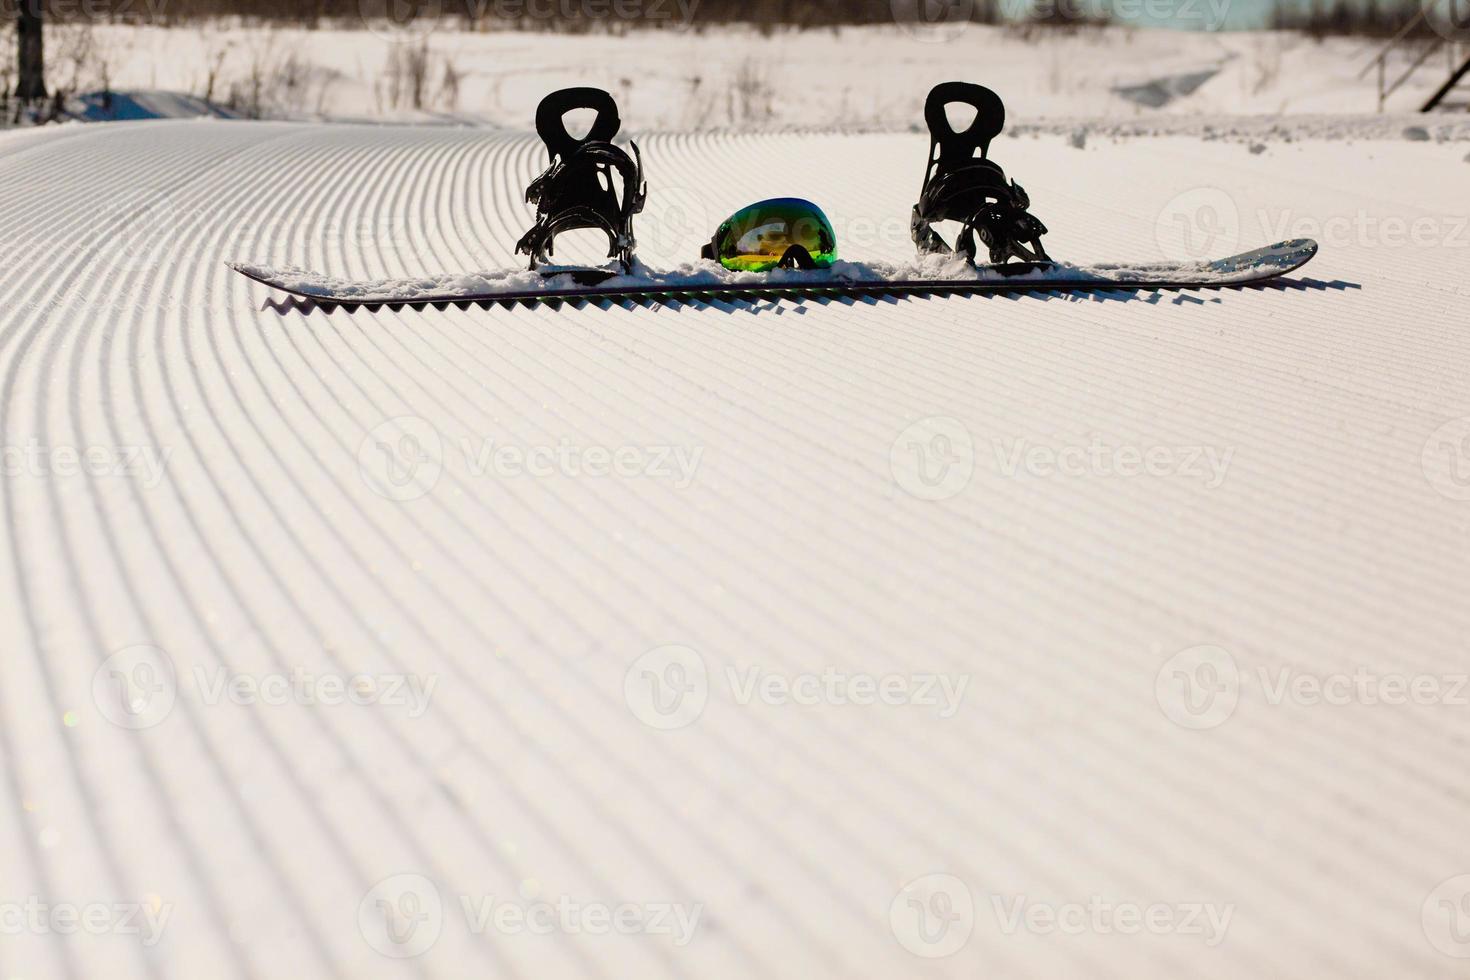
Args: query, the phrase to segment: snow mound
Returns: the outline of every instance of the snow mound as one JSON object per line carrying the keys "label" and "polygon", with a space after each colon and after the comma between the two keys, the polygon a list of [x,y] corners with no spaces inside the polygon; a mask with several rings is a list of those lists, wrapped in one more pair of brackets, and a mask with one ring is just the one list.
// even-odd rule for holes
{"label": "snow mound", "polygon": [[67,103],[66,114],[69,119],[87,122],[133,121],[156,119],[207,118],[236,118],[236,113],[198,97],[178,92],[156,91],[95,91],[76,96]]}
{"label": "snow mound", "polygon": [[1205,70],[1170,76],[1139,84],[1114,87],[1114,92],[1131,102],[1151,108],[1162,108],[1177,99],[1189,96],[1220,72],[1220,68],[1216,67]]}

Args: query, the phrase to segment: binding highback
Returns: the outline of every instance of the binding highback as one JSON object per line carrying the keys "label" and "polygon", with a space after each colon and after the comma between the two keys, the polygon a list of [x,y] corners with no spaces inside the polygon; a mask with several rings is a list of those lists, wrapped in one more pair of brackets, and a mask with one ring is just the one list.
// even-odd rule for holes
{"label": "binding highback", "polygon": [[[588,142],[611,142],[622,128],[619,112],[612,96],[606,91],[589,87],[578,87],[556,91],[546,96],[539,105],[536,116],[536,130],[552,157],[553,164],[558,158],[566,158]],[[586,136],[579,138],[571,136],[565,126],[565,114],[578,109],[592,109],[597,115]]]}
{"label": "binding highback", "polygon": [[[987,159],[991,141],[1002,131],[1005,120],[1004,106],[998,95],[991,90],[977,84],[961,82],[948,82],[936,86],[927,97],[924,114],[931,136],[930,160],[925,179],[926,186],[936,170],[941,174],[975,163],[975,150],[980,150],[981,159]],[[948,118],[946,107],[955,102],[975,108],[975,117],[964,131],[955,131]]]}

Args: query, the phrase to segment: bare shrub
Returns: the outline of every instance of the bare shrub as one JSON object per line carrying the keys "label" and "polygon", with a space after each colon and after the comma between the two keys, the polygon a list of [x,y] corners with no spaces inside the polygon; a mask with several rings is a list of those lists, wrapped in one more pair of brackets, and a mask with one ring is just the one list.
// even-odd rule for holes
{"label": "bare shrub", "polygon": [[429,52],[427,38],[418,45],[402,45],[398,50],[408,84],[408,91],[413,109],[423,109],[425,105],[429,70]]}
{"label": "bare shrub", "polygon": [[445,56],[442,76],[438,94],[438,102],[445,111],[453,112],[457,109],[460,96],[460,91],[463,75],[456,67],[451,59]]}
{"label": "bare shrub", "polygon": [[9,124],[20,107],[12,104],[12,97],[16,86],[18,70],[16,45],[9,43],[7,38],[0,34],[0,127]]}
{"label": "bare shrub", "polygon": [[225,48],[221,47],[212,50],[209,56],[208,67],[200,96],[206,103],[212,103],[216,94],[216,90],[227,53]]}
{"label": "bare shrub", "polygon": [[1252,46],[1251,57],[1248,74],[1250,94],[1258,94],[1276,85],[1279,80],[1282,66],[1283,46],[1278,36],[1257,37]]}
{"label": "bare shrub", "polygon": [[227,93],[226,104],[230,110],[249,119],[262,119],[266,105],[266,90],[270,69],[267,63],[270,49],[258,44],[251,47],[248,68],[245,77],[231,82]]}
{"label": "bare shrub", "polygon": [[431,57],[426,38],[417,44],[405,42],[393,45],[390,50],[383,80],[379,92],[379,102],[392,109],[407,107],[420,110],[425,107]]}
{"label": "bare shrub", "polygon": [[768,122],[774,115],[774,88],[764,73],[761,61],[748,57],[739,64],[729,97],[728,112],[732,123],[740,124]]}
{"label": "bare shrub", "polygon": [[289,112],[298,112],[304,110],[310,103],[310,92],[312,73],[312,67],[301,56],[295,47],[286,50],[279,60],[274,77],[275,85],[273,102],[276,106]]}
{"label": "bare shrub", "polygon": [[55,24],[48,30],[48,77],[54,91],[62,93],[67,97],[93,88],[108,71],[101,63],[101,57],[93,27],[90,23]]}
{"label": "bare shrub", "polygon": [[404,42],[392,46],[382,75],[374,85],[375,103],[379,111],[404,109],[453,111],[458,107],[464,75],[449,57],[437,55],[430,49],[427,38],[416,43]]}
{"label": "bare shrub", "polygon": [[[296,45],[283,45],[277,32],[273,31],[254,41],[246,48],[247,68],[243,77],[231,81],[226,92],[225,107],[248,119],[301,115],[311,111],[321,112],[325,99],[325,90],[333,80],[331,76],[305,59]],[[224,58],[224,52],[216,52],[216,62],[211,68],[205,90],[212,96]]]}

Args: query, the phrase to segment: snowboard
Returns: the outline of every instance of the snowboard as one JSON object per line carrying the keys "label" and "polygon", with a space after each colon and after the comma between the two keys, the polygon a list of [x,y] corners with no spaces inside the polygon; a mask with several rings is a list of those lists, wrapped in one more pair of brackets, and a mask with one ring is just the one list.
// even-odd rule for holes
{"label": "snowboard", "polygon": [[731,272],[708,262],[663,272],[636,265],[630,274],[614,269],[544,267],[535,271],[453,274],[382,280],[344,280],[290,267],[277,268],[230,262],[231,269],[261,284],[328,307],[418,307],[484,303],[536,305],[569,302],[602,302],[737,299],[830,299],[918,295],[930,296],[1069,291],[1093,292],[1240,287],[1261,283],[1301,268],[1317,254],[1317,243],[1309,239],[1295,239],[1220,259],[1190,262],[1075,265],[1066,263],[1011,263],[1001,266],[970,266],[952,257],[928,259],[911,265],[839,262],[824,270],[776,270],[766,273]]}

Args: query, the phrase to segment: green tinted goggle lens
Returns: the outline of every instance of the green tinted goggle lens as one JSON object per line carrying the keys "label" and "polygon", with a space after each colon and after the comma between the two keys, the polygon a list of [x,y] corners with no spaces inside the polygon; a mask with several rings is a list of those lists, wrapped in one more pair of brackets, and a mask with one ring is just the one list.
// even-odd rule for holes
{"label": "green tinted goggle lens", "polygon": [[806,255],[816,268],[827,268],[837,257],[835,234],[828,219],[818,206],[808,201],[792,197],[762,201],[742,209],[722,223],[712,242],[704,248],[703,255],[730,270],[763,272],[778,267],[784,260],[794,267],[802,267]]}

